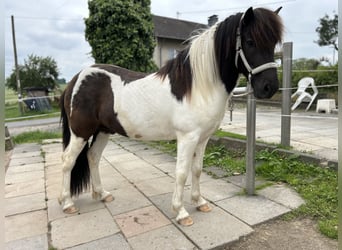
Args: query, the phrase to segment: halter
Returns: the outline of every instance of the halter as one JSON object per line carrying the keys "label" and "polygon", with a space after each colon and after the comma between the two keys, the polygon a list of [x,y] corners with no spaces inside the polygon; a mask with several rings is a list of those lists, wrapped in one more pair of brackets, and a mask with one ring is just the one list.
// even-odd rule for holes
{"label": "halter", "polygon": [[[257,74],[265,70],[272,68],[277,68],[277,64],[275,62],[271,62],[263,64],[253,69],[249,64],[245,56],[242,48],[241,37],[241,33],[242,21],[245,15],[245,13],[243,13],[240,20],[236,38],[236,46],[235,65],[237,69],[238,67],[238,60],[239,56],[240,56],[243,63],[248,72],[248,84],[251,85],[251,80],[252,76]],[[252,88],[250,85],[250,89],[252,90]],[[248,94],[250,93],[245,93]]]}

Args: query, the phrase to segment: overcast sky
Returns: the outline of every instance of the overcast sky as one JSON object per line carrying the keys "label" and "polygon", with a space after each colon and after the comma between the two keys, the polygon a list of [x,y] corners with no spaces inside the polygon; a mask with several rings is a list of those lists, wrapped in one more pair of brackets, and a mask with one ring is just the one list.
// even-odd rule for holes
{"label": "overcast sky", "polygon": [[[5,0],[5,26],[5,70],[6,78],[11,73],[14,63],[11,29],[11,14],[15,19],[15,24],[18,58],[19,64],[23,64],[29,54],[41,56],[52,56],[57,62],[61,78],[68,80],[82,68],[95,62],[90,55],[91,49],[84,37],[84,31],[85,27],[83,19],[88,15],[88,0]],[[266,7],[272,9],[284,6],[280,13],[285,25],[285,37],[284,42],[293,42],[293,58],[305,57],[318,59],[322,57],[327,57],[333,62],[333,47],[319,47],[314,41],[318,39],[315,29],[319,24],[318,20],[326,14],[330,16],[337,12],[338,0],[315,1],[309,0],[210,0],[151,0],[151,10],[153,14],[182,19],[203,23],[207,23],[207,17],[217,13],[220,21],[237,12],[242,12],[251,6],[256,7]],[[335,53],[335,62],[337,59],[337,53]]]}

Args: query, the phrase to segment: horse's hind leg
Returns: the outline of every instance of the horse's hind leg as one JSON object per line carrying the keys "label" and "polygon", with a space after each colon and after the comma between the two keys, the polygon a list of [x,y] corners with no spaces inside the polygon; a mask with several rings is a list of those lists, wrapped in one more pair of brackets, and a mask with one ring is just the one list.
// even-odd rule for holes
{"label": "horse's hind leg", "polygon": [[200,176],[202,172],[203,162],[203,158],[208,139],[197,145],[194,156],[193,155],[192,172],[192,183],[191,194],[192,202],[196,205],[198,210],[203,212],[207,212],[211,211],[211,207],[209,206],[207,201],[201,196],[200,189]]}
{"label": "horse's hind leg", "polygon": [[72,133],[71,134],[70,140],[69,144],[64,151],[62,156],[63,164],[63,173],[62,190],[60,196],[58,200],[63,206],[63,211],[66,213],[74,213],[78,211],[73,202],[71,198],[70,186],[71,180],[71,172],[76,162],[78,156],[86,144],[86,142],[83,138],[77,137]]}
{"label": "horse's hind leg", "polygon": [[93,190],[93,198],[108,202],[112,201],[114,199],[110,192],[104,190],[102,186],[99,171],[99,164],[102,153],[104,149],[107,144],[109,136],[109,134],[99,133],[96,135],[94,135],[93,141],[87,155],[89,164]]}

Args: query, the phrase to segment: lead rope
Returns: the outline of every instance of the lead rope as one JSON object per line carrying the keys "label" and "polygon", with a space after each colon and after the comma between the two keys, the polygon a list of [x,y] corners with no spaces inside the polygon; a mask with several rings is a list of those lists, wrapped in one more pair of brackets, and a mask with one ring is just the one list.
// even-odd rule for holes
{"label": "lead rope", "polygon": [[251,83],[251,78],[252,76],[250,72],[248,76],[247,91],[245,93],[239,94],[234,94],[233,93],[232,98],[229,99],[228,105],[230,113],[230,122],[232,122],[233,118],[234,103],[233,98],[234,97],[243,97],[253,93],[253,89]]}

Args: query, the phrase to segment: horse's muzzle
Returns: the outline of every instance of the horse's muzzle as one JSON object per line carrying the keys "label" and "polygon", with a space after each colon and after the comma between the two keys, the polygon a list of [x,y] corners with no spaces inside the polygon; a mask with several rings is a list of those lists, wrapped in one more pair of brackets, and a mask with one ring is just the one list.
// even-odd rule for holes
{"label": "horse's muzzle", "polygon": [[272,97],[278,90],[279,88],[279,81],[277,80],[269,81],[271,80],[264,80],[262,83],[255,86],[254,87],[254,96],[259,99],[268,99]]}

